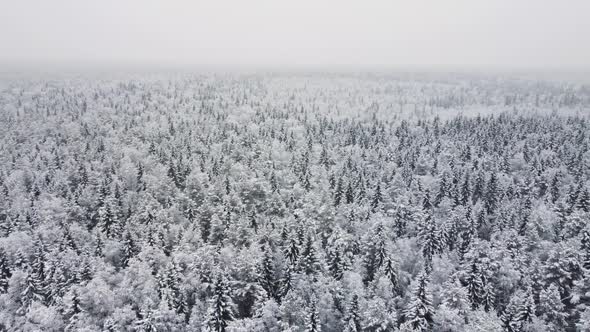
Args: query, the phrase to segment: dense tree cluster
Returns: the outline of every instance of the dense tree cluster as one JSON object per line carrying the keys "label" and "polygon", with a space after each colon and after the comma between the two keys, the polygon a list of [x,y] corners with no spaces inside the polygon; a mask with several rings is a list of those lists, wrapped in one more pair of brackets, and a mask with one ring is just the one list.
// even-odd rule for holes
{"label": "dense tree cluster", "polygon": [[0,93],[0,330],[21,331],[372,331],[557,331],[590,329],[590,127],[586,116],[590,106],[590,89],[585,86],[488,77],[404,75],[225,75],[149,77],[123,79],[64,79],[14,82]]}

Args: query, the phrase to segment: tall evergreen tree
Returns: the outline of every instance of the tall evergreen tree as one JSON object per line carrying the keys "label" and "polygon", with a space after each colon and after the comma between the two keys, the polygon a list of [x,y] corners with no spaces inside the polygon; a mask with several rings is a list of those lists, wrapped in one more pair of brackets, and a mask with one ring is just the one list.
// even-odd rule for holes
{"label": "tall evergreen tree", "polygon": [[377,188],[375,188],[375,192],[373,193],[373,197],[371,200],[371,211],[374,212],[379,208],[379,206],[383,201],[383,195],[381,192],[381,183],[377,183]]}
{"label": "tall evergreen tree", "polygon": [[428,288],[429,278],[427,273],[423,271],[417,278],[412,297],[405,311],[405,321],[409,323],[415,331],[426,331],[430,330],[433,319],[434,310],[432,304],[432,296]]}
{"label": "tall evergreen tree", "polygon": [[488,214],[492,214],[495,212],[497,204],[499,200],[498,182],[496,173],[493,172],[487,185],[485,196],[485,200],[484,202],[486,211]]}
{"label": "tall evergreen tree", "polygon": [[231,293],[224,277],[220,274],[216,278],[213,290],[213,294],[210,303],[209,319],[208,324],[210,331],[219,332],[225,332],[229,322],[233,320],[233,304],[229,294]]}
{"label": "tall evergreen tree", "polygon": [[135,242],[129,230],[127,230],[124,236],[124,239],[122,257],[121,262],[123,267],[127,267],[130,259],[134,256],[135,256],[137,250]]}
{"label": "tall evergreen tree", "polygon": [[582,232],[581,246],[582,266],[587,269],[590,269],[590,233],[587,229]]}
{"label": "tall evergreen tree", "polygon": [[319,315],[317,307],[317,303],[315,299],[312,299],[312,300],[309,307],[308,312],[306,319],[306,323],[305,332],[321,332],[321,324]]}
{"label": "tall evergreen tree", "polygon": [[273,260],[272,253],[269,248],[263,248],[263,256],[261,261],[258,267],[258,281],[261,287],[265,290],[269,297],[277,299],[278,295],[275,278],[275,272]]}
{"label": "tall evergreen tree", "polygon": [[317,273],[319,268],[319,264],[314,243],[310,235],[308,235],[303,251],[301,255],[300,266],[301,271],[307,274],[312,274]]}
{"label": "tall evergreen tree", "polygon": [[6,292],[8,288],[8,283],[11,276],[12,275],[8,260],[7,260],[5,251],[4,250],[0,248],[0,294],[5,293],[7,293]]}
{"label": "tall evergreen tree", "polygon": [[330,255],[329,264],[328,268],[332,276],[337,280],[341,280],[343,276],[343,264],[340,250],[341,249],[337,248],[330,252]]}
{"label": "tall evergreen tree", "polygon": [[386,277],[387,277],[391,284],[392,290],[394,294],[398,293],[400,287],[398,277],[398,273],[390,256],[385,260],[384,269],[384,273]]}
{"label": "tall evergreen tree", "polygon": [[478,308],[482,301],[483,297],[484,290],[483,277],[482,272],[477,261],[478,260],[473,260],[469,265],[466,278],[464,284],[466,288],[468,293],[468,297],[474,310]]}
{"label": "tall evergreen tree", "polygon": [[293,237],[289,240],[289,245],[286,247],[285,252],[285,256],[291,266],[296,266],[297,263],[299,258],[299,247],[297,242],[295,238]]}
{"label": "tall evergreen tree", "polygon": [[420,228],[418,235],[422,248],[422,254],[424,258],[427,273],[431,270],[432,266],[432,262],[433,256],[441,252],[442,246],[440,234],[437,228],[436,224],[430,214],[427,214],[426,218]]}
{"label": "tall evergreen tree", "polygon": [[359,310],[358,295],[354,294],[347,310],[347,313],[344,319],[345,332],[362,332],[361,322],[361,318],[359,314]]}

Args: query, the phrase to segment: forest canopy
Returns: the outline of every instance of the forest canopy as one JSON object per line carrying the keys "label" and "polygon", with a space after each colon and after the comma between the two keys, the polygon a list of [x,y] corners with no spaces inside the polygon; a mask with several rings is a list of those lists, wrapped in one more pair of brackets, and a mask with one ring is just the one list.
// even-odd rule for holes
{"label": "forest canopy", "polygon": [[375,331],[590,331],[590,133],[589,126],[590,88],[585,85],[488,76],[404,74],[391,75],[359,74],[172,75],[136,75],[125,78],[65,78],[11,81],[0,93],[0,330],[17,331]]}

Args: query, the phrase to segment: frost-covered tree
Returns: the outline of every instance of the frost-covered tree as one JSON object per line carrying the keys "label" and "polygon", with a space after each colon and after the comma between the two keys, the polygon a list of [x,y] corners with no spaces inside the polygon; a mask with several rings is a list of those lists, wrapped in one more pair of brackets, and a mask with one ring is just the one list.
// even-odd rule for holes
{"label": "frost-covered tree", "polygon": [[411,299],[405,311],[405,321],[409,323],[415,330],[422,331],[430,330],[433,319],[434,310],[432,304],[432,296],[428,285],[430,281],[428,275],[423,272],[416,279]]}
{"label": "frost-covered tree", "polygon": [[224,276],[220,275],[216,279],[213,288],[213,293],[210,302],[208,326],[209,330],[217,332],[225,332],[230,321],[233,320],[233,305],[232,300],[230,297],[230,291]]}

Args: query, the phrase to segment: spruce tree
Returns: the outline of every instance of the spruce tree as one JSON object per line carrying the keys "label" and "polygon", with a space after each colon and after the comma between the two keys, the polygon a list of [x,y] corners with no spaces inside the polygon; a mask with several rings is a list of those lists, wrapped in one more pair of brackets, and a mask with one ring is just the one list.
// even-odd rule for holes
{"label": "spruce tree", "polygon": [[338,179],[335,190],[334,195],[334,206],[336,206],[336,207],[340,205],[344,194],[343,190],[343,182],[342,177],[341,175]]}
{"label": "spruce tree", "polygon": [[590,193],[587,187],[583,190],[582,190],[577,200],[576,207],[577,208],[587,213],[590,212]]}
{"label": "spruce tree", "polygon": [[398,293],[399,289],[398,273],[397,272],[392,259],[389,257],[385,260],[384,269],[384,273],[388,280],[390,281],[393,293],[396,294]]}
{"label": "spruce tree", "polygon": [[291,265],[287,264],[284,269],[283,274],[279,282],[278,289],[279,287],[279,298],[282,298],[286,296],[293,287],[293,277],[291,269]]}
{"label": "spruce tree", "polygon": [[532,290],[529,286],[525,292],[525,296],[521,304],[518,308],[515,318],[520,324],[524,324],[532,322],[533,317],[535,317],[536,307],[535,302],[533,298]]}
{"label": "spruce tree", "polygon": [[208,325],[211,331],[216,332],[225,332],[229,322],[233,319],[232,301],[230,297],[230,291],[224,278],[220,273],[215,281],[212,298],[210,302],[210,308]]}
{"label": "spruce tree", "polygon": [[308,235],[307,240],[302,253],[300,263],[301,271],[307,274],[313,274],[317,272],[319,267],[319,264],[317,256],[315,247],[312,239],[310,235]]}
{"label": "spruce tree", "polygon": [[381,190],[381,184],[377,182],[377,186],[373,195],[371,202],[371,210],[372,212],[376,212],[383,201],[383,198]]}
{"label": "spruce tree", "polygon": [[422,248],[422,254],[424,258],[427,273],[431,270],[432,266],[432,262],[433,256],[441,252],[442,248],[440,234],[433,219],[429,213],[421,226],[418,235]]}
{"label": "spruce tree", "polygon": [[258,281],[261,287],[265,290],[269,297],[277,299],[278,295],[276,288],[275,271],[273,261],[272,252],[267,247],[263,251],[263,256],[261,261],[258,267]]}
{"label": "spruce tree", "polygon": [[123,267],[127,267],[130,259],[135,255],[137,249],[136,248],[135,242],[129,230],[127,230],[124,237],[123,249],[122,258],[121,262]]}
{"label": "spruce tree", "polygon": [[20,294],[21,300],[21,307],[16,311],[20,314],[24,314],[28,311],[30,306],[33,301],[44,302],[46,298],[45,297],[46,292],[44,287],[39,281],[34,274],[28,273],[26,277],[24,289]]}
{"label": "spruce tree", "polygon": [[328,268],[332,276],[337,280],[341,280],[343,276],[343,264],[341,255],[340,250],[337,248],[330,252],[329,259],[330,257],[328,264],[329,262]]}
{"label": "spruce tree", "polygon": [[582,232],[581,246],[582,266],[587,269],[590,269],[590,233],[587,229]]}
{"label": "spruce tree", "polygon": [[358,295],[354,294],[350,303],[347,310],[347,314],[345,316],[344,320],[345,332],[362,332],[361,322],[361,318],[359,312]]}
{"label": "spruce tree", "polygon": [[321,332],[321,324],[319,314],[317,307],[317,303],[315,299],[312,299],[311,303],[308,309],[308,313],[306,319],[306,323],[305,332]]}
{"label": "spruce tree", "polygon": [[349,181],[345,194],[345,198],[346,204],[350,204],[354,202],[355,195],[354,192],[351,181]]}
{"label": "spruce tree", "polygon": [[468,205],[471,196],[472,196],[469,173],[467,172],[465,175],[464,180],[461,187],[461,205],[465,206]]}
{"label": "spruce tree", "polygon": [[299,258],[299,247],[296,240],[292,237],[291,239],[288,246],[285,250],[285,256],[291,266],[296,266],[297,263]]}
{"label": "spruce tree", "polygon": [[565,311],[565,307],[562,302],[558,287],[554,284],[551,284],[550,286],[541,290],[539,297],[539,305],[538,310],[540,315],[546,322],[551,323],[556,327],[561,330],[565,330],[566,326],[566,322],[567,314]]}
{"label": "spruce tree", "polygon": [[385,251],[385,244],[384,242],[382,226],[378,225],[374,235],[371,236],[368,242],[365,246],[365,251],[366,253],[363,260],[363,264],[365,271],[365,275],[363,279],[366,286],[373,281],[376,274],[383,264],[385,260],[387,255]]}
{"label": "spruce tree", "polygon": [[11,271],[6,255],[3,249],[1,247],[0,249],[0,294],[5,293],[7,293],[6,292],[8,288],[8,282],[12,274]]}
{"label": "spruce tree", "polygon": [[482,272],[476,259],[472,261],[467,271],[467,276],[465,280],[464,285],[466,287],[471,305],[474,310],[478,308],[482,301],[484,284],[483,286],[483,280]]}
{"label": "spruce tree", "polygon": [[274,193],[279,193],[279,186],[275,171],[273,169],[273,173],[272,171],[270,179],[269,181],[271,186],[271,192]]}
{"label": "spruce tree", "polygon": [[493,172],[487,185],[485,196],[485,200],[484,203],[487,214],[492,214],[495,212],[497,204],[499,200],[498,183],[497,176],[495,172]]}
{"label": "spruce tree", "polygon": [[432,304],[432,296],[428,288],[429,278],[427,273],[423,272],[417,277],[415,286],[412,297],[405,311],[405,320],[417,331],[426,331],[430,330],[433,319],[434,310]]}
{"label": "spruce tree", "polygon": [[552,203],[556,203],[560,196],[559,183],[559,179],[557,175],[555,175],[552,180],[550,186],[549,192],[550,192],[551,201]]}

